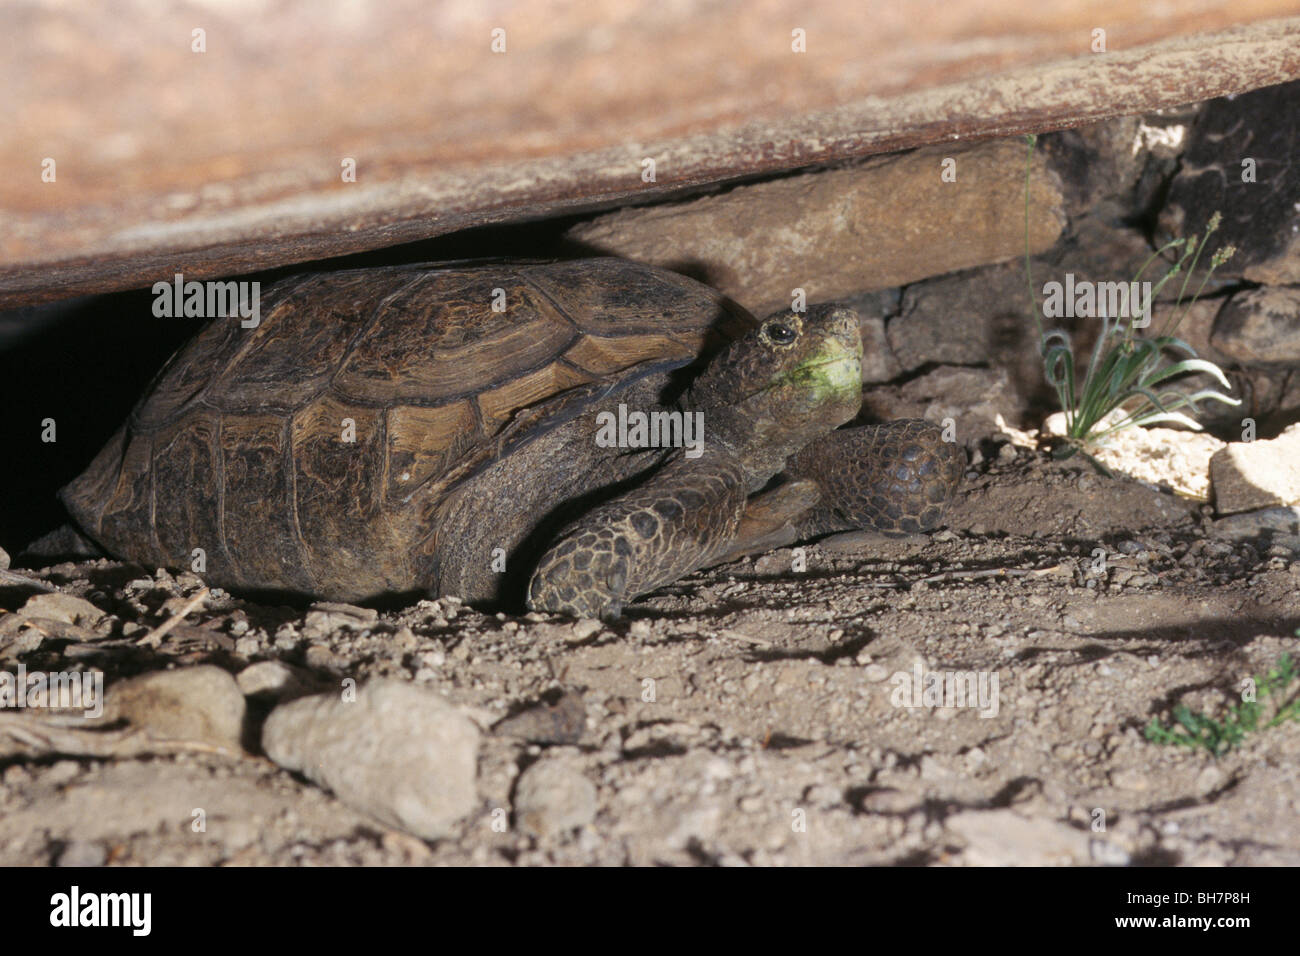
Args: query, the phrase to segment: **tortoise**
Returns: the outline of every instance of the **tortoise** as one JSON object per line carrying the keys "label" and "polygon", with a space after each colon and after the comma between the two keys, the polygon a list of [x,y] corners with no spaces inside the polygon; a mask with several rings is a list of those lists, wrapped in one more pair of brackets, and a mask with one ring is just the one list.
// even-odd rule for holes
{"label": "tortoise", "polygon": [[[210,584],[248,592],[288,592],[350,602],[415,591],[482,604],[508,604],[584,617],[616,618],[626,603],[704,566],[833,531],[867,528],[901,535],[938,527],[964,467],[964,455],[931,424],[917,420],[838,429],[860,412],[862,343],[855,313],[830,305],[777,313],[760,322],[702,283],[669,271],[611,257],[563,261],[474,261],[307,273],[278,281],[262,295],[260,324],[246,329],[237,318],[216,318],[170,359],[114,438],[60,496],[81,528],[111,555],[156,566],[202,569]],[[662,424],[659,447],[646,447],[647,429],[632,427],[622,447],[609,447],[614,415],[636,424],[636,411]],[[703,425],[703,440],[684,448],[671,412]]]}

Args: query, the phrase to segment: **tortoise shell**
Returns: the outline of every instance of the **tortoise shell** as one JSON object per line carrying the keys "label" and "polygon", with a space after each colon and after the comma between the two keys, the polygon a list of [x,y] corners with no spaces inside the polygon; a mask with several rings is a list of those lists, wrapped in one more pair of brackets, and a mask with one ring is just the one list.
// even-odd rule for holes
{"label": "tortoise shell", "polygon": [[527,442],[543,422],[574,415],[618,383],[645,370],[685,366],[705,352],[714,332],[741,329],[750,318],[711,289],[677,274],[616,258],[557,262],[486,262],[403,266],[298,275],[276,283],[262,294],[260,325],[244,329],[237,317],[215,319],[169,361],[125,424],[87,469],[61,493],[76,521],[110,553],[146,564],[202,569],[211,583],[248,589],[286,590],[346,599],[429,587],[429,563],[418,556],[434,548],[440,506],[462,483]]}

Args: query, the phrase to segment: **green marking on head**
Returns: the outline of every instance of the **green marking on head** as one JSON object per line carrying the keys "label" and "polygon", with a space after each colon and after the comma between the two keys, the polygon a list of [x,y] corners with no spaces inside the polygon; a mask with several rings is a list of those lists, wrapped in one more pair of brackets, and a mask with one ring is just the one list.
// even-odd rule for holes
{"label": "green marking on head", "polygon": [[732,421],[735,439],[750,447],[764,447],[774,455],[795,448],[851,419],[860,408],[862,343],[857,315],[848,309],[817,305],[804,313],[781,312],[767,318],[749,333],[726,348],[697,379],[690,392],[691,405],[704,410],[707,418]]}
{"label": "green marking on head", "polygon": [[852,350],[839,337],[829,337],[805,362],[780,377],[777,383],[784,383],[797,388],[807,389],[815,400],[838,401],[847,395],[860,397],[861,381],[861,352]]}

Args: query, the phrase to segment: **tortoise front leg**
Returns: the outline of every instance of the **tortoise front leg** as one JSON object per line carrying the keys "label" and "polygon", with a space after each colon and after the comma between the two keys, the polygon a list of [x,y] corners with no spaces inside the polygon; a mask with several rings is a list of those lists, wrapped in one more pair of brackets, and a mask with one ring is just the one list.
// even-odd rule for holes
{"label": "tortoise front leg", "polygon": [[850,530],[875,530],[890,534],[913,534],[929,532],[939,526],[958,486],[966,463],[964,450],[955,443],[943,441],[941,428],[924,420],[912,419],[877,425],[842,428],[812,442],[788,461],[784,475],[791,480],[813,480],[823,492],[817,502],[797,523],[800,538]]}
{"label": "tortoise front leg", "polygon": [[531,610],[564,613],[579,617],[616,619],[625,603],[703,566],[731,543],[745,507],[745,477],[737,460],[721,451],[696,460],[673,459],[639,487],[594,509],[562,532],[540,561],[530,583],[527,602]]}
{"label": "tortoise front leg", "polygon": [[929,532],[938,526],[959,482],[966,460],[960,446],[943,441],[940,428],[922,420],[904,420],[885,424],[843,428],[816,439],[789,460],[782,474],[783,484],[751,497],[731,546],[713,562],[721,564],[830,533],[854,530],[874,530],[893,535]]}

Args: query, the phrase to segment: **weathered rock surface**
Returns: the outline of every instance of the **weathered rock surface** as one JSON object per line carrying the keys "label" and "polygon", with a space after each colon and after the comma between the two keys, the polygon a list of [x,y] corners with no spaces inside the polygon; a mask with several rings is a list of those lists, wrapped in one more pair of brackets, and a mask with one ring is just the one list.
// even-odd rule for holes
{"label": "weathered rock surface", "polygon": [[886,316],[891,309],[896,310],[898,297],[896,292],[865,293],[846,299],[840,304],[851,309],[858,315],[863,344],[862,379],[863,384],[887,382],[901,374],[902,368],[889,343],[886,328]]}
{"label": "weathered rock surface", "polygon": [[[1226,443],[1212,435],[1202,432],[1153,427],[1128,427],[1112,433],[1091,453],[1101,464],[1115,471],[1158,485],[1165,485],[1185,495],[1204,501],[1210,498],[1210,463],[1213,455],[1225,448]],[[1043,428],[1044,434],[1060,436],[1065,435],[1065,414],[1059,411],[1046,419]],[[1103,419],[1102,427],[1118,422],[1124,417],[1122,412]]]}
{"label": "weathered rock surface", "polygon": [[1214,212],[1222,213],[1222,224],[1212,241],[1212,248],[1232,244],[1238,251],[1215,275],[1241,277],[1261,283],[1276,284],[1300,282],[1300,169],[1294,161],[1295,145],[1300,134],[1300,82],[1291,82],[1209,102],[1194,128],[1182,161],[1182,169],[1171,185],[1160,226],[1172,235],[1201,235]]}
{"label": "weathered rock surface", "polygon": [[[1023,255],[1025,248],[1024,194],[1025,158],[1023,143],[1000,141],[969,148],[935,147],[868,161],[851,167],[769,181],[680,204],[622,210],[576,226],[569,237],[604,252],[678,269],[698,276],[758,314],[790,306],[794,288],[803,289],[809,302],[822,302]],[[1056,241],[1066,222],[1059,182],[1043,156],[1036,157],[1031,176],[1029,238],[1032,252],[1044,251]],[[945,161],[951,159],[956,181],[944,181]]]}
{"label": "weathered rock surface", "polygon": [[1245,364],[1300,362],[1300,288],[1284,287],[1271,288],[1263,287],[1233,296],[1224,306],[1215,321],[1210,340],[1215,349]]}
{"label": "weathered rock surface", "polygon": [[1216,510],[1221,516],[1276,506],[1300,505],[1300,423],[1290,427],[1275,439],[1231,443],[1214,455],[1209,463]]}
{"label": "weathered rock surface", "polygon": [[387,679],[370,682],[356,692],[355,701],[330,693],[301,699],[276,707],[265,723],[262,742],[266,754],[280,766],[299,772],[332,791],[340,800],[386,824],[427,839],[437,839],[474,808],[479,731],[476,725],[441,696],[409,682]]}
{"label": "weathered rock surface", "polygon": [[900,314],[888,322],[888,340],[903,369],[909,371],[930,363],[958,365],[980,365],[996,359],[1001,363],[1025,352],[1036,355],[1036,335],[1030,316],[1023,264],[964,272],[913,285],[904,292]]}

